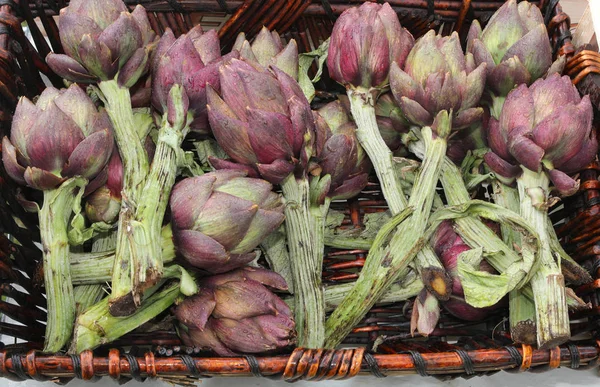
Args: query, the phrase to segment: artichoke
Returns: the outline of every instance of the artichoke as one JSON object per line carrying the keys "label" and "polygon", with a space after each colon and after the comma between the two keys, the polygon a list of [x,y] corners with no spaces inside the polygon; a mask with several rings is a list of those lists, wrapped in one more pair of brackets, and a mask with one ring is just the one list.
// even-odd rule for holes
{"label": "artichoke", "polygon": [[386,93],[379,97],[375,106],[375,111],[378,128],[382,138],[390,150],[395,154],[400,153],[402,155],[403,151],[402,134],[408,133],[410,124],[403,115],[401,110],[396,105],[392,93]]}
{"label": "artichoke", "polygon": [[149,57],[156,35],[150,25],[145,8],[138,4],[131,14],[122,0],[100,0],[96,1],[80,0],[72,0],[68,7],[62,9],[59,18],[61,41],[65,54],[50,53],[45,60],[53,71],[65,79],[75,82],[89,83],[114,79],[117,72],[120,85],[130,87],[147,71]]}
{"label": "artichoke", "polygon": [[[220,89],[219,76],[219,67],[223,60],[220,54],[220,44],[216,30],[203,32],[201,25],[197,25],[192,30],[176,39],[171,30],[167,30],[160,40],[153,58],[152,105],[161,113],[167,113],[169,105],[169,93],[173,85],[177,84],[182,86],[189,103],[188,111],[193,114],[193,120],[190,126],[190,130],[205,134],[210,131],[206,109],[206,85],[211,85],[218,93]],[[238,52],[232,52],[229,56],[236,57]]]}
{"label": "artichoke", "polygon": [[334,200],[339,199],[348,199],[357,195],[367,184],[371,165],[364,151],[355,136],[356,125],[350,119],[349,113],[344,107],[341,101],[334,101],[324,106],[315,112],[317,127],[317,132],[315,148],[315,160],[318,164],[322,183],[325,176],[330,176],[326,184],[321,184],[319,203],[327,196]]}
{"label": "artichoke", "polygon": [[105,111],[98,111],[93,102],[79,86],[73,85],[66,89],[47,88],[39,97],[35,105],[24,96],[20,99],[14,114],[10,138],[4,137],[2,157],[8,175],[19,183],[40,190],[54,189],[69,177],[81,176],[89,180],[106,177],[100,173],[108,162],[113,149],[112,125]]}
{"label": "artichoke", "polygon": [[[460,254],[471,249],[455,231],[451,221],[443,221],[437,229],[431,240],[433,248],[451,277],[452,279],[452,294],[450,300],[443,302],[443,307],[452,315],[460,319],[470,321],[476,321],[484,319],[491,312],[499,307],[498,304],[484,308],[477,308],[466,303],[463,289],[458,270],[458,262]],[[483,259],[478,270],[495,274],[498,273]]]}
{"label": "artichoke", "polygon": [[368,90],[372,88],[381,89],[388,85],[388,74],[392,63],[396,62],[399,66],[403,66],[406,58],[414,43],[414,38],[406,29],[402,28],[397,16],[389,4],[378,4],[370,2],[365,2],[359,7],[351,8],[343,12],[337,20],[332,32],[327,61],[327,65],[331,78],[348,88],[360,88]]}
{"label": "artichoke", "polygon": [[239,51],[240,57],[246,60],[260,65],[266,68],[272,65],[277,67],[293,78],[297,80],[299,68],[298,57],[298,48],[295,40],[291,39],[285,48],[279,35],[275,30],[271,32],[264,26],[251,44],[247,41],[243,31],[239,34],[234,44],[233,49]]}
{"label": "artichoke", "polygon": [[483,63],[476,67],[471,53],[465,56],[460,45],[458,34],[454,32],[450,37],[441,37],[431,30],[425,35],[418,39],[406,60],[403,71],[400,63],[392,64],[390,72],[390,85],[393,95],[406,118],[414,124],[422,126],[431,126],[437,114],[442,111],[453,111],[452,126],[455,130],[465,128],[481,119],[484,109],[477,107],[485,86],[486,64]]}
{"label": "artichoke", "polygon": [[596,134],[592,127],[593,109],[588,95],[581,97],[569,77],[554,74],[545,79],[539,79],[528,88],[524,83],[509,93],[504,104],[499,120],[490,118],[488,133],[488,141],[492,151],[487,153],[485,157],[486,162],[497,174],[510,179],[521,175],[519,164],[533,171],[546,171],[550,179],[560,194],[567,196],[575,194],[580,184],[567,175],[577,172],[594,159],[598,149]]}
{"label": "artichoke", "polygon": [[283,204],[278,194],[272,192],[272,185],[263,180],[245,177],[244,171],[222,170],[183,180],[174,186],[170,201],[174,241],[178,252],[192,265],[212,273],[221,273],[240,267],[257,257],[253,250],[265,237],[280,226],[284,220],[283,211]]}
{"label": "artichoke", "polygon": [[176,307],[174,313],[180,324],[179,334],[185,344],[213,351],[220,356],[234,356],[241,353],[260,353],[287,347],[294,344],[295,340],[294,324],[289,307],[265,286],[280,290],[288,290],[284,279],[276,273],[263,269],[246,267],[228,273],[205,278],[199,283],[201,290],[197,295],[186,299]]}
{"label": "artichoke", "polygon": [[211,162],[216,169],[241,169],[247,171],[250,176],[260,176],[274,184],[278,184],[298,167],[303,170],[308,158],[306,140],[312,141],[314,137],[315,124],[310,106],[296,81],[277,67],[272,67],[268,70],[241,60],[231,59],[220,68],[220,79],[222,99],[212,87],[207,89],[208,103],[208,116],[213,133],[219,144],[234,162],[210,158]]}
{"label": "artichoke", "polygon": [[487,87],[497,96],[506,96],[515,86],[523,83],[528,84],[543,76],[548,70],[552,63],[552,50],[542,15],[539,9],[533,4],[523,1],[518,4],[516,0],[509,0],[491,17],[483,32],[477,20],[473,21],[468,36],[467,51],[473,54],[476,64],[487,63]]}

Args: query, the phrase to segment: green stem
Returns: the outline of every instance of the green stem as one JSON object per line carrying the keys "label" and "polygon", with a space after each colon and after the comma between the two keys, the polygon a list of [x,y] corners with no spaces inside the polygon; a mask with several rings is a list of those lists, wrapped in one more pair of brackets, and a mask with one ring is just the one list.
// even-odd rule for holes
{"label": "green stem", "polygon": [[140,236],[136,234],[135,220],[134,216],[143,184],[149,170],[148,158],[138,134],[131,105],[129,89],[120,87],[116,80],[99,82],[98,86],[102,93],[107,112],[113,124],[115,137],[123,164],[123,181],[121,210],[119,215],[115,265],[113,273],[111,293],[109,300],[111,311],[117,315],[132,313],[140,303],[139,295],[134,295],[133,290],[135,275],[134,271],[133,258],[135,253],[134,242]]}
{"label": "green stem", "polygon": [[[104,284],[111,281],[115,259],[115,251],[112,250],[100,252],[71,254],[70,258],[72,283],[75,285],[94,284]],[[170,226],[164,226],[161,237],[161,254],[163,258],[163,263],[171,263],[175,258],[175,247],[172,240],[172,234]]]}
{"label": "green stem", "polygon": [[[360,276],[344,300],[333,313],[326,323],[326,348],[334,348],[341,343],[346,336],[397,279],[399,274],[404,271],[413,258],[426,244],[422,237],[428,222],[436,187],[447,146],[446,139],[441,137],[433,137],[430,128],[422,128],[423,134],[428,142],[426,149],[426,156],[416,179],[407,208],[414,210],[410,218],[398,226],[388,246],[384,249],[372,249],[368,255]],[[451,288],[445,281],[436,279],[432,281],[423,281],[426,287],[429,283],[434,289],[445,287],[448,294]]]}
{"label": "green stem", "polygon": [[294,314],[298,338],[298,346],[310,348],[322,348],[324,339],[324,332],[323,325],[325,318],[323,291],[321,282],[322,260],[322,249],[316,245],[315,240],[322,238],[316,235],[316,227],[310,208],[310,190],[308,178],[296,179],[292,173],[281,184],[286,204],[285,209],[286,222],[285,222],[292,273],[294,280],[294,292],[296,309]]}
{"label": "green stem", "polygon": [[[535,305],[532,298],[527,297],[526,293],[533,295],[530,284],[526,284],[524,288],[512,290],[509,294],[509,319],[511,338],[517,343],[532,344],[536,344],[536,330]],[[520,213],[520,202],[518,190],[506,185],[496,179],[492,184],[494,195],[494,202],[516,213]],[[501,223],[501,231],[503,239],[507,246],[521,246],[521,239],[519,234],[511,227]]]}
{"label": "green stem", "polygon": [[101,345],[109,343],[117,339],[157,316],[171,306],[177,298],[181,296],[179,283],[175,283],[160,291],[148,296],[142,303],[140,307],[134,314],[124,317],[114,317],[109,312],[109,301],[107,297],[88,310],[78,318],[73,340],[70,351],[77,354],[89,349],[93,349]]}
{"label": "green stem", "polygon": [[[376,303],[378,305],[400,302],[416,296],[423,288],[423,284],[419,277],[415,275],[411,281],[400,284],[393,284]],[[324,287],[324,299],[326,312],[330,312],[340,305],[344,298],[351,289],[353,285],[352,282]],[[289,305],[291,309],[294,309],[294,297],[289,297],[283,300]]]}
{"label": "green stem", "polygon": [[[383,140],[377,125],[374,107],[374,100],[368,91],[354,90],[348,89],[347,93],[350,101],[351,111],[357,126],[356,133],[357,138],[368,155],[377,175],[382,191],[392,215],[397,215],[410,205],[403,192],[402,185],[399,181],[391,152]],[[447,300],[449,296],[449,287],[450,280],[439,260],[429,245],[425,245],[417,252],[414,263],[427,289],[441,300]],[[421,199],[433,200],[433,196],[437,182],[438,175],[435,175],[434,179],[428,182],[427,190],[431,186],[431,191],[422,190],[419,194],[426,194]],[[427,206],[431,211],[431,203]],[[444,149],[442,154],[446,154]]]}
{"label": "green stem", "polygon": [[[79,315],[102,299],[105,291],[102,282],[97,282],[100,284],[88,284],[75,286],[74,291],[74,296],[77,307],[77,314]],[[116,248],[116,232],[106,232],[95,237],[92,246],[92,252],[102,252]],[[110,281],[110,279],[114,262],[114,255],[109,266],[109,275],[106,281]],[[72,259],[71,262],[71,272],[73,285],[77,284],[73,275]],[[93,269],[90,274],[95,275]]]}
{"label": "green stem", "polygon": [[45,289],[47,300],[47,321],[44,348],[45,352],[58,352],[66,345],[71,336],[76,315],[76,311],[69,262],[69,247],[67,229],[77,191],[84,188],[87,182],[84,178],[76,177],[68,180],[55,189],[43,191],[44,199],[42,207],[39,212],[39,226],[42,245]]}
{"label": "green stem", "polygon": [[161,240],[160,235],[165,213],[177,173],[177,152],[181,151],[180,146],[188,130],[185,124],[185,118],[172,127],[164,115],[162,126],[159,131],[157,145],[150,171],[141,194],[138,208],[136,212],[136,220],[144,231],[141,240],[135,238],[135,262],[134,293],[142,294],[144,290],[156,284],[162,275],[163,267],[163,259],[161,253]]}
{"label": "green stem", "polygon": [[539,266],[531,281],[536,310],[537,334],[538,348],[543,349],[550,348],[566,342],[570,337],[570,328],[564,282],[564,278],[556,262],[551,249],[548,231],[547,206],[549,187],[549,180],[544,172],[534,172],[522,166],[523,173],[517,180],[521,205],[521,214],[539,234],[541,245],[539,253]]}

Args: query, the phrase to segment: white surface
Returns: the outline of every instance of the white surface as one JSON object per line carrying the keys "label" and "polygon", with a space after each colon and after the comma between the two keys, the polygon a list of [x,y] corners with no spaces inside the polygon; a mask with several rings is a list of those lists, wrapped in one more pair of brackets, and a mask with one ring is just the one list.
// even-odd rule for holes
{"label": "white surface", "polygon": [[[457,379],[446,382],[441,382],[431,377],[408,376],[394,377],[388,377],[384,379],[376,379],[372,377],[358,377],[345,381],[322,382],[317,384],[313,382],[300,382],[294,383],[295,387],[313,386],[317,387],[363,387],[401,386],[436,387],[440,386],[473,387],[502,387],[506,386],[517,387],[572,387],[583,386],[588,387],[600,385],[600,378],[595,371],[584,370],[578,371],[567,369],[559,369],[553,371],[540,374],[525,373],[521,374],[511,374],[503,371],[487,377],[475,377],[467,380],[463,379]],[[260,378],[213,378],[203,380],[197,384],[202,387],[228,387],[279,386],[286,385],[281,381],[275,381]],[[80,381],[72,381],[67,387],[116,387],[117,383],[109,378],[105,378],[93,384]],[[31,381],[21,383],[8,381],[8,386],[4,385],[7,381],[1,380],[0,385],[8,387],[48,387],[57,385],[49,382],[43,383]],[[170,387],[167,383],[149,380],[145,384],[132,381],[124,385],[127,387]]]}

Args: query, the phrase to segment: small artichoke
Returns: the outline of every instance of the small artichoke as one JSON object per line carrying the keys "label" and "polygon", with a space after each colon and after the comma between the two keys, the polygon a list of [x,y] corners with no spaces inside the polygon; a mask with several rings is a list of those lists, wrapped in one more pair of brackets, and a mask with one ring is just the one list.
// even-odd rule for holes
{"label": "small artichoke", "polygon": [[65,54],[50,53],[46,59],[48,64],[55,73],[68,80],[75,82],[89,83],[110,80],[118,73],[118,81],[121,86],[130,87],[147,71],[150,53],[156,36],[150,25],[145,9],[139,4],[131,14],[122,0],[72,0],[69,5],[61,10],[59,18],[61,41]]}
{"label": "small artichoke", "polygon": [[293,78],[297,80],[299,68],[298,57],[298,48],[295,40],[291,39],[285,48],[279,35],[275,30],[271,32],[264,26],[251,44],[247,41],[245,35],[242,31],[238,36],[232,50],[238,50],[241,58],[248,61],[259,64],[266,68],[272,65],[277,67]]}
{"label": "small artichoke", "polygon": [[[123,186],[123,168],[122,161],[116,145],[105,170],[107,176],[105,184],[97,188],[92,187],[91,192],[86,198],[85,211],[89,220],[93,222],[98,222],[113,223],[117,220],[121,207],[121,193]],[[155,145],[151,138],[147,137],[145,143],[145,148],[151,163],[155,149]]]}
{"label": "small artichoke", "polygon": [[379,97],[375,106],[375,111],[378,128],[382,138],[391,151],[395,154],[403,155],[402,150],[403,152],[402,134],[408,133],[410,128],[410,124],[395,103],[392,93],[386,93]]}
{"label": "small artichoke", "polygon": [[496,11],[483,31],[477,20],[473,21],[468,36],[467,51],[472,53],[477,64],[487,63],[487,87],[497,96],[506,96],[515,86],[523,83],[528,84],[543,76],[548,70],[552,63],[552,50],[542,15],[539,9],[533,4],[523,1],[518,4],[516,0],[509,0]]}
{"label": "small artichoke", "polygon": [[220,68],[220,79],[222,98],[211,88],[207,88],[209,121],[214,135],[220,145],[232,161],[209,158],[215,169],[243,169],[251,176],[259,176],[276,185],[298,168],[304,170],[309,156],[306,149],[312,149],[315,127],[313,115],[308,102],[296,81],[280,69],[272,66],[268,70],[241,60],[231,59]]}
{"label": "small artichoke", "polygon": [[392,64],[390,72],[390,84],[392,92],[405,117],[414,124],[422,126],[431,126],[437,114],[442,111],[453,110],[452,128],[457,129],[463,129],[480,120],[484,110],[477,106],[484,90],[486,73],[486,63],[476,66],[471,54],[464,55],[456,31],[449,37],[443,37],[438,35],[432,30],[425,35],[418,39],[408,56],[403,70],[399,63]]}
{"label": "small artichoke", "polygon": [[596,134],[592,127],[593,109],[588,95],[582,98],[568,76],[561,77],[556,73],[545,79],[539,79],[529,87],[523,84],[509,93],[498,120],[491,117],[488,130],[488,142],[492,151],[486,154],[485,159],[490,168],[503,177],[512,178],[519,176],[521,172],[519,164],[533,171],[545,170],[558,192],[564,196],[573,195],[578,189],[580,184],[567,175],[577,172],[594,159],[598,149]]}
{"label": "small artichoke", "polygon": [[[484,308],[476,308],[466,303],[464,296],[464,292],[458,272],[458,260],[460,254],[471,249],[453,229],[453,223],[450,221],[444,221],[439,226],[432,238],[432,245],[441,262],[452,278],[452,294],[450,300],[443,303],[443,307],[451,314],[457,318],[469,321],[477,321],[483,319],[500,306],[500,304]],[[479,269],[486,272],[493,273],[498,273],[484,260],[482,260]]]}
{"label": "small artichoke", "polygon": [[[174,84],[178,84],[182,86],[189,101],[188,111],[194,116],[189,128],[193,131],[205,134],[210,132],[206,108],[206,86],[209,85],[218,91],[220,90],[219,69],[223,59],[220,53],[220,43],[216,30],[203,32],[201,25],[197,25],[192,30],[176,39],[170,28],[164,33],[160,40],[153,58],[152,69],[153,74],[152,87],[152,105],[161,113],[169,112],[169,93]],[[232,52],[229,56],[236,56],[238,52]]]}
{"label": "small artichoke", "polygon": [[105,111],[98,111],[93,102],[79,86],[74,84],[67,89],[48,88],[39,96],[35,105],[25,97],[20,98],[13,119],[10,140],[4,136],[2,144],[3,149],[2,156],[5,168],[9,176],[19,183],[41,190],[47,190],[55,188],[68,178],[75,176],[81,176],[89,180],[107,177],[99,173],[105,168],[113,150],[113,139],[111,122]]}
{"label": "small artichoke", "polygon": [[327,61],[327,65],[332,79],[348,88],[381,89],[388,85],[388,75],[392,62],[396,62],[402,67],[408,54],[414,43],[414,38],[407,30],[402,27],[395,12],[387,3],[382,5],[371,2],[365,2],[359,7],[353,7],[343,12],[337,20],[332,31]]}
{"label": "small artichoke", "polygon": [[180,324],[179,334],[185,345],[193,346],[212,351],[221,356],[233,356],[243,353],[260,353],[287,347],[295,343],[295,326],[289,307],[266,287],[280,290],[288,290],[284,279],[276,273],[263,269],[246,267],[228,273],[205,278],[199,284],[201,290],[197,295],[186,299],[176,307],[174,313]]}
{"label": "small artichoke", "polygon": [[273,192],[271,184],[263,180],[245,177],[245,171],[223,170],[209,173],[196,177],[184,179],[173,188],[170,200],[174,241],[178,251],[191,265],[212,273],[222,273],[239,267],[253,260],[256,255],[253,251],[264,238],[281,225],[284,219],[282,202],[279,195]]}
{"label": "small artichoke", "polygon": [[[357,195],[367,184],[371,165],[366,154],[355,136],[356,125],[351,121],[349,112],[345,108],[340,100],[329,103],[315,112],[317,126],[315,161],[320,166],[313,172],[320,171],[320,196],[317,202],[322,203],[325,197],[329,197],[334,200],[339,199],[348,199]],[[323,179],[328,176],[327,180]]]}

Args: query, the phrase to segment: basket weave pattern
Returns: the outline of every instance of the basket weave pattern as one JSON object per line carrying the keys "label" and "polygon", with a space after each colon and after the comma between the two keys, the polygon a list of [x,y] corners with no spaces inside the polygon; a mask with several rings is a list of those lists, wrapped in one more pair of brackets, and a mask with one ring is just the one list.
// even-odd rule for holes
{"label": "basket weave pattern", "polygon": [[[278,378],[288,381],[342,379],[366,372],[378,377],[416,373],[444,379],[491,373],[501,370],[543,372],[562,366],[585,369],[600,365],[600,333],[597,328],[600,317],[600,231],[600,164],[594,163],[581,172],[581,192],[565,202],[564,209],[551,214],[567,251],[591,272],[595,281],[576,290],[593,308],[572,316],[571,332],[588,338],[548,350],[536,350],[527,345],[513,346],[507,331],[506,310],[500,310],[481,324],[465,323],[443,314],[439,325],[428,339],[412,339],[409,330],[411,301],[373,308],[345,342],[357,348],[334,350],[310,350],[299,348],[275,356],[227,358],[206,357],[193,348],[183,347],[174,332],[133,333],[108,346],[76,356],[37,353],[44,336],[45,303],[38,265],[42,255],[34,243],[39,241],[35,215],[26,213],[19,204],[17,187],[0,167],[0,295],[15,301],[0,300],[0,312],[21,324],[0,322],[0,334],[25,341],[0,348],[0,376],[15,380],[29,379],[67,381],[74,377],[90,381],[106,374],[115,379],[141,379],[158,377],[181,384],[203,377],[235,375],[249,375]],[[128,5],[142,4],[147,9],[153,29],[160,34],[168,27],[178,36],[198,24],[219,29],[222,46],[229,49],[239,31],[244,31],[250,40],[264,25],[279,32],[285,40],[296,39],[300,52],[313,50],[330,35],[337,14],[363,1],[321,0],[162,0],[127,0]],[[0,135],[9,134],[11,115],[20,96],[34,97],[44,89],[42,74],[57,87],[62,87],[62,80],[52,72],[43,60],[50,51],[62,53],[55,16],[68,2],[64,0],[0,0]],[[432,28],[448,34],[456,30],[463,39],[475,18],[484,24],[503,2],[491,0],[388,0],[403,25],[417,37]],[[570,21],[556,0],[542,0],[535,3],[542,9],[555,54],[570,56],[567,72],[581,89],[590,94],[596,106],[600,106],[600,74],[600,56],[590,51],[576,52],[570,40]],[[324,261],[323,275],[325,284],[354,281],[368,251],[329,249]],[[385,210],[385,202],[375,181],[357,198],[331,207],[347,214],[343,226],[358,227],[366,213]],[[27,21],[35,46],[26,37],[20,24]],[[324,90],[332,85],[325,76],[317,86]]]}

